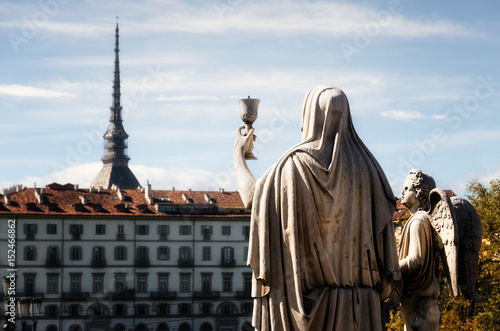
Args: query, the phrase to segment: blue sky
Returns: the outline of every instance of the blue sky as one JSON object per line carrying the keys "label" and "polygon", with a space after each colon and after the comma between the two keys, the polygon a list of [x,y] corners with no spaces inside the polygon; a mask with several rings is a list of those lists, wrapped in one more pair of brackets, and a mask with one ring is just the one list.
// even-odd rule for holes
{"label": "blue sky", "polygon": [[232,150],[236,127],[240,124],[238,99],[249,95],[261,99],[258,118],[254,125],[258,137],[254,153],[260,159],[249,163],[257,178],[289,148],[300,141],[300,117],[303,97],[313,86],[330,83],[343,89],[349,99],[355,128],[387,174],[395,194],[399,197],[405,176],[411,168],[420,168],[435,178],[438,186],[462,194],[466,183],[475,178],[484,183],[500,176],[500,64],[500,1],[461,1],[447,2],[398,0],[370,1],[251,1],[247,0],[153,1],[108,1],[42,0],[38,1],[2,1],[0,9],[0,127],[2,147],[0,151],[0,187],[7,187],[19,183],[29,186],[71,182],[87,188],[102,166],[103,135],[107,126],[111,101],[116,15],[120,25],[120,53],[124,126],[129,136],[130,166],[143,186],[148,179],[155,189],[236,189],[232,167]]}

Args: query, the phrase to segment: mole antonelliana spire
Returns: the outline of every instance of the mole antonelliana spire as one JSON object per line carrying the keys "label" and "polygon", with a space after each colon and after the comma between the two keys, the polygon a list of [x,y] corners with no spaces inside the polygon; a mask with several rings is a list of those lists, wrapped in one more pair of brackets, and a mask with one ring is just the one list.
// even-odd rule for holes
{"label": "mole antonelliana spire", "polygon": [[128,135],[123,128],[121,113],[122,107],[120,103],[120,81],[119,58],[119,30],[117,22],[115,33],[115,51],[114,74],[113,91],[112,95],[113,99],[111,109],[110,123],[107,131],[104,136],[104,155],[102,159],[103,163],[103,167],[92,183],[90,187],[102,187],[108,190],[114,184],[123,189],[134,189],[141,185],[127,165],[130,159],[127,154],[127,141]]}

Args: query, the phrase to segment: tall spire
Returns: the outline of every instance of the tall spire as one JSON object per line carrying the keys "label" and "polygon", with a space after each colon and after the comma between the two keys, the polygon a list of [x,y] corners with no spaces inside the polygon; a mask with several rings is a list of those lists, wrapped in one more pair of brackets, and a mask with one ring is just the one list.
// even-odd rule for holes
{"label": "tall spire", "polygon": [[115,32],[115,50],[114,48],[115,53],[114,70],[113,92],[112,97],[113,95],[113,103],[111,109],[112,113],[111,114],[111,120],[117,120],[121,122],[121,112],[122,108],[120,104],[120,95],[121,97],[120,88],[120,80],[119,57],[119,30],[118,23],[117,21]]}
{"label": "tall spire", "polygon": [[103,163],[103,168],[94,180],[91,186],[94,187],[102,186],[104,188],[109,188],[114,184],[123,189],[135,188],[139,187],[139,183],[134,175],[128,167],[129,158],[127,152],[127,141],[128,135],[125,131],[122,122],[121,112],[122,108],[120,101],[120,80],[119,57],[119,28],[117,21],[115,32],[115,47],[114,76],[112,98],[112,105],[110,108],[110,123],[107,131],[104,136],[104,155],[102,159]]}

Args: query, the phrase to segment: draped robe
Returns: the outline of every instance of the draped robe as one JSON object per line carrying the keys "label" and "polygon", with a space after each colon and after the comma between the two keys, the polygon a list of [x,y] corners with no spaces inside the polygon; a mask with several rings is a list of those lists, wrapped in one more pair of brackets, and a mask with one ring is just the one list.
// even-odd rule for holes
{"label": "draped robe", "polygon": [[257,181],[253,199],[248,263],[253,269],[252,295],[254,299],[253,324],[260,331],[311,330],[381,330],[380,313],[380,300],[388,296],[400,276],[392,218],[395,207],[395,198],[382,169],[354,131],[347,98],[340,89],[330,86],[319,86],[310,91],[304,101],[302,126],[303,132],[302,142],[291,149]]}

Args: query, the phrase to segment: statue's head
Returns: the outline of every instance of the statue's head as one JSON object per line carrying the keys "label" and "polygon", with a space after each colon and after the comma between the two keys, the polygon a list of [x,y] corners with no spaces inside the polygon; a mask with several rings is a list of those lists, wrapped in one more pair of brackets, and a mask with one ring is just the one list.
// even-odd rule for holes
{"label": "statue's head", "polygon": [[[322,85],[314,88],[307,94],[304,101],[302,117],[302,128],[303,134],[302,141],[312,141],[321,139],[325,135],[332,135],[344,129],[345,126],[350,126],[350,115],[349,104],[347,98],[342,90],[333,86]],[[343,118],[343,122],[339,120]]]}
{"label": "statue's head", "polygon": [[434,179],[430,176],[424,173],[419,169],[412,169],[406,179],[404,184],[404,188],[402,194],[401,203],[411,209],[416,203],[420,209],[427,210],[430,208],[428,198],[430,193],[436,186]]}

